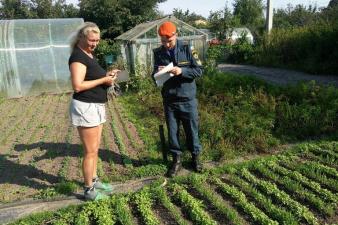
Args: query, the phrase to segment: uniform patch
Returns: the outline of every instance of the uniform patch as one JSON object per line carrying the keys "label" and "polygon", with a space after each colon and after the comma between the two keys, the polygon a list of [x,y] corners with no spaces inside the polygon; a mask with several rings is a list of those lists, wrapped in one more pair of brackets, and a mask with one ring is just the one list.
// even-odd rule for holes
{"label": "uniform patch", "polygon": [[194,58],[196,62],[200,67],[202,64],[201,60],[199,58],[198,53],[194,48],[192,51],[192,55]]}

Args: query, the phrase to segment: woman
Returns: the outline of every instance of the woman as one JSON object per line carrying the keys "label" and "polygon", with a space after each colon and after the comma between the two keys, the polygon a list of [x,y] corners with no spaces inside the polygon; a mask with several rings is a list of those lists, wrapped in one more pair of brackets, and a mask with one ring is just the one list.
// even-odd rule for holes
{"label": "woman", "polygon": [[72,46],[72,52],[69,61],[69,66],[71,74],[72,85],[74,92],[70,107],[70,112],[72,124],[77,127],[84,150],[84,155],[82,168],[84,179],[84,196],[86,200],[96,200],[108,197],[103,193],[111,192],[113,187],[109,184],[106,184],[99,181],[97,174],[98,151],[100,144],[103,124],[106,120],[105,115],[105,104],[107,101],[107,88],[114,84],[119,70],[114,70],[107,72],[99,65],[93,54],[100,40],[100,31],[97,25],[87,21],[78,32]]}

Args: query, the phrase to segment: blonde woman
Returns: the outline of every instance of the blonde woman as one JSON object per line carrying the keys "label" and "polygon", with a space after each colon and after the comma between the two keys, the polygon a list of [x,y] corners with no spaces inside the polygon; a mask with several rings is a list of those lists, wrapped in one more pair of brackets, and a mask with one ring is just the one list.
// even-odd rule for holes
{"label": "blonde woman", "polygon": [[70,115],[72,123],[77,129],[84,148],[84,155],[82,167],[84,179],[84,196],[86,200],[95,200],[107,198],[106,193],[112,192],[112,185],[103,183],[98,179],[97,172],[98,153],[103,126],[103,124],[106,120],[105,111],[105,104],[107,101],[107,88],[114,84],[119,70],[114,70],[107,72],[99,65],[93,54],[100,40],[100,31],[98,27],[95,23],[87,22],[79,29],[72,45],[72,52],[68,62],[71,75],[71,81],[74,92],[70,107]]}

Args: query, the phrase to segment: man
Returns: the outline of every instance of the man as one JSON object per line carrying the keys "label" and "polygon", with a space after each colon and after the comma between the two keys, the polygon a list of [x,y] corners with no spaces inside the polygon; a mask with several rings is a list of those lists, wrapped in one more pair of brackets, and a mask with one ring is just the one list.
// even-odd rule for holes
{"label": "man", "polygon": [[200,77],[202,73],[200,62],[197,57],[192,55],[190,47],[177,39],[176,26],[170,21],[162,23],[157,32],[161,38],[161,47],[154,49],[154,68],[153,75],[160,70],[172,62],[174,66],[169,72],[174,75],[164,83],[161,91],[162,95],[169,140],[169,150],[173,157],[173,165],[168,169],[167,176],[172,177],[176,175],[181,168],[181,158],[182,150],[179,141],[179,127],[182,122],[185,133],[187,146],[192,155],[192,161],[193,169],[197,172],[201,172],[202,168],[198,158],[201,151],[201,146],[198,135],[198,117],[196,93],[196,87],[195,78]]}

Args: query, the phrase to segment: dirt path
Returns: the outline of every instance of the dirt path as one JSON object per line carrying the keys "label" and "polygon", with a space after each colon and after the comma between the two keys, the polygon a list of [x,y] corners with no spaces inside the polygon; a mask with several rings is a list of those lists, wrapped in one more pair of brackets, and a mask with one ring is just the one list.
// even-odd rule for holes
{"label": "dirt path", "polygon": [[227,64],[219,64],[218,69],[223,72],[232,72],[238,74],[243,74],[256,77],[278,85],[294,84],[300,81],[309,81],[314,80],[318,83],[328,85],[333,85],[338,87],[338,75],[313,75],[301,72],[294,71],[290,70],[274,68],[259,67],[247,65]]}

